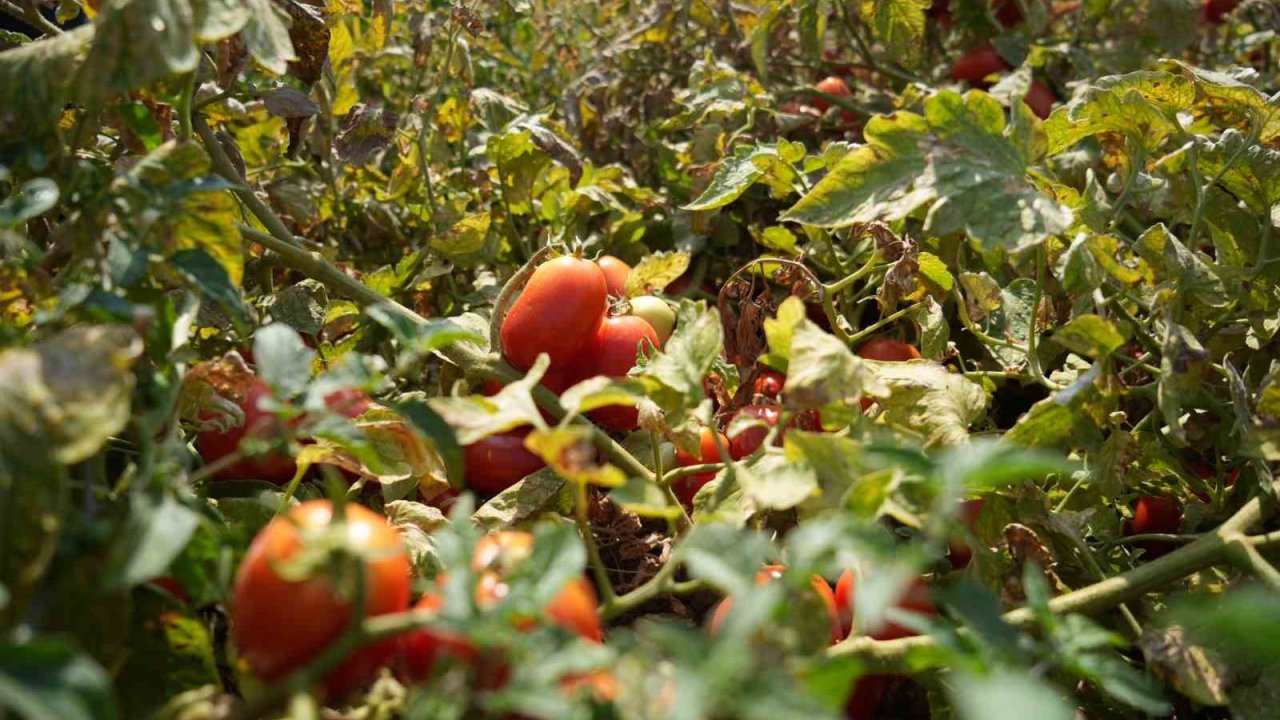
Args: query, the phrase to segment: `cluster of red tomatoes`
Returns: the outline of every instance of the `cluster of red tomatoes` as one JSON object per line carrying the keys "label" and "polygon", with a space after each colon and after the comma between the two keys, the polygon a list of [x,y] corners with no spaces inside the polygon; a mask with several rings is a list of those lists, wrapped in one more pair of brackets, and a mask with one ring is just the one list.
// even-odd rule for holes
{"label": "cluster of red tomatoes", "polygon": [[[358,504],[346,504],[341,523],[335,521],[335,507],[324,500],[304,503],[272,521],[255,537],[236,577],[231,606],[231,633],[240,656],[259,680],[277,683],[325,652],[348,630],[356,602],[342,592],[332,579],[343,575],[331,566],[341,554],[315,550],[334,547],[357,556],[363,573],[361,605],[365,618],[404,612],[411,608],[411,567],[399,534],[382,516]],[[323,686],[327,699],[338,700],[367,685],[383,667],[391,667],[404,682],[417,683],[428,679],[437,663],[446,658],[473,667],[478,690],[494,690],[506,684],[510,671],[502,657],[483,653],[466,639],[442,630],[424,628],[374,642],[355,650],[324,677]],[[505,577],[532,552],[533,536],[520,532],[504,532],[484,537],[474,552],[475,602],[482,609],[498,605],[508,594]],[[516,629],[526,630],[541,622],[563,628],[591,642],[603,641],[595,593],[589,581],[580,577],[569,583],[544,610],[543,618],[516,619]],[[585,687],[605,699],[612,693],[611,679],[594,675],[566,681],[566,689]],[[438,611],[442,605],[439,589],[448,579],[440,576],[434,589],[424,593],[415,606],[419,610]]]}
{"label": "cluster of red tomatoes", "polygon": [[[726,429],[740,418],[755,421],[729,439],[720,431],[704,427],[700,439],[698,456],[678,449],[676,456],[677,465],[681,467],[720,463],[724,460],[720,448],[725,448],[731,460],[741,460],[753,454],[763,445],[771,430],[777,426],[782,416],[781,398],[786,380],[785,375],[771,368],[759,367],[751,381],[752,385],[751,402],[737,410],[725,422]],[[920,353],[913,345],[887,337],[878,337],[862,345],[856,353],[861,357],[872,360],[894,362],[920,359]],[[713,479],[717,473],[713,471],[682,476],[671,485],[678,499],[688,508],[692,507],[693,499],[700,489]],[[809,431],[821,431],[821,418],[817,411],[811,410],[799,413],[790,420],[786,427]],[[785,427],[775,435],[774,443],[780,446],[785,438]],[[864,397],[862,409],[867,410],[874,402]]]}
{"label": "cluster of red tomatoes", "polygon": [[[214,473],[216,479],[257,479],[280,484],[288,483],[298,471],[293,456],[284,449],[283,442],[305,426],[307,418],[304,413],[286,422],[272,408],[272,389],[263,379],[254,377],[249,380],[237,405],[243,414],[243,422],[222,430],[209,429],[198,432],[195,438],[195,447],[206,464],[215,464],[243,449],[241,445],[248,438],[274,447],[264,453],[239,459],[225,465]],[[364,393],[353,389],[341,389],[325,397],[326,407],[331,411],[352,419],[359,418],[368,408],[371,400]],[[200,417],[204,422],[213,420],[212,414],[206,412]],[[299,437],[299,442],[310,442],[307,437]]]}
{"label": "cluster of red tomatoes", "polygon": [[[818,576],[811,578],[816,603],[824,608],[830,628],[829,643],[835,645],[854,633],[855,577],[852,571],[846,570],[838,579],[833,589],[826,579]],[[893,676],[871,675],[858,678],[846,702],[845,715],[848,720],[865,720],[873,716]],[[915,578],[893,603],[897,611],[925,617],[937,616],[938,611],[928,586],[922,578]],[[874,627],[864,628],[867,637],[876,640],[891,640],[913,636],[915,632],[889,619]],[[733,597],[721,602],[714,612],[708,627],[713,634],[719,631],[732,612]],[[764,585],[781,578],[785,568],[779,565],[769,565],[756,575],[756,584]]]}
{"label": "cluster of red tomatoes", "polygon": [[[630,266],[615,257],[605,256],[596,261],[564,255],[538,266],[502,321],[500,332],[503,355],[515,369],[529,370],[540,354],[547,353],[551,362],[541,384],[556,394],[593,376],[625,377],[636,364],[638,353],[662,347],[674,328],[675,314],[665,300],[652,296],[638,296],[627,301],[629,313],[612,314],[609,299],[622,300]],[[525,448],[524,439],[532,429],[524,427],[484,438],[464,448],[467,486],[481,495],[495,495],[543,466],[542,459]],[[635,407],[618,405],[593,409],[588,416],[599,425],[615,432],[628,432],[637,428],[639,414]],[[491,394],[501,389],[495,382],[484,389]]]}

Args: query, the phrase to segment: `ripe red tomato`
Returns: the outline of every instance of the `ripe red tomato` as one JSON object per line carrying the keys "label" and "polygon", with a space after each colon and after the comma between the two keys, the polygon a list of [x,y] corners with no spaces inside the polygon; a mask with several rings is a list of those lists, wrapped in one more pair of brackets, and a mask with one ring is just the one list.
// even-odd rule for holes
{"label": "ripe red tomato", "polygon": [[624,287],[627,279],[632,269],[628,264],[616,257],[610,255],[606,255],[599,258],[596,262],[604,274],[606,281],[608,296],[625,297]]}
{"label": "ripe red tomato", "polygon": [[[840,619],[837,611],[836,598],[829,583],[821,577],[816,575],[811,578],[811,584],[828,615],[831,630],[829,639],[830,645],[840,642],[844,637]],[[727,619],[731,611],[733,597],[727,597],[714,610],[709,626],[710,633],[716,634]],[[782,577],[785,567],[781,565],[768,565],[756,574],[754,582],[758,585],[766,585]]]}
{"label": "ripe red tomato", "polygon": [[[239,569],[234,585],[231,608],[232,639],[254,673],[265,682],[277,682],[321,653],[347,629],[353,604],[341,595],[323,569],[304,579],[287,579],[278,574],[279,567],[296,557],[310,541],[310,534],[328,528],[333,521],[333,505],[325,499],[296,505],[287,515],[275,518],[255,537]],[[364,556],[364,614],[368,617],[404,611],[409,607],[411,569],[399,535],[381,515],[352,502],[345,507],[347,548]],[[326,677],[324,683],[329,698],[340,698],[373,678],[378,668],[392,659],[396,645],[395,640],[376,643],[356,651]]]}
{"label": "ripe red tomato", "polygon": [[540,457],[526,448],[523,442],[532,430],[526,427],[488,436],[463,448],[466,485],[480,495],[497,495],[528,475],[544,467],[545,463]]}
{"label": "ripe red tomato", "polygon": [[1052,110],[1058,99],[1053,90],[1041,80],[1032,80],[1024,100],[1036,116],[1042,119],[1046,118],[1051,114]]}
{"label": "ripe red tomato", "polygon": [[1011,69],[1011,67],[996,50],[991,44],[984,44],[971,49],[959,57],[953,65],[951,75],[954,80],[984,87],[987,84],[985,78],[993,74]]}
{"label": "ripe red tomato", "polygon": [[[686,467],[702,464],[717,463],[722,460],[716,441],[717,435],[722,443],[729,444],[724,436],[708,428],[703,428],[700,439],[699,456],[695,457],[677,448],[677,466]],[[677,497],[686,508],[692,508],[694,498],[699,490],[716,476],[715,471],[680,478],[673,482],[671,487]]]}
{"label": "ripe red tomato", "polygon": [[[995,18],[1000,25],[1006,28],[1014,27],[1022,22],[1024,18],[1022,8],[1020,4],[1023,0],[991,0],[991,5]],[[1024,0],[1030,2],[1031,0]]]}
{"label": "ripe red tomato", "polygon": [[178,579],[172,576],[163,576],[152,579],[147,583],[168,594],[186,606],[191,604],[191,599],[184,586]]}
{"label": "ripe red tomato", "polygon": [[[852,94],[851,88],[844,79],[833,74],[821,80],[815,86],[816,90],[825,94],[840,97],[846,97]],[[816,96],[812,99],[811,104],[821,112],[825,113],[833,104],[825,98]]]}
{"label": "ripe red tomato", "polygon": [[782,393],[787,376],[770,368],[761,368],[752,383],[753,394],[760,395],[776,400]]}
{"label": "ripe red tomato", "polygon": [[857,351],[857,355],[863,358],[876,361],[896,362],[913,360],[921,357],[919,350],[910,344],[887,337],[881,336],[864,343]]}
{"label": "ripe red tomato", "polygon": [[[953,568],[958,569],[965,567],[970,564],[973,556],[973,550],[966,541],[961,539],[951,540],[948,546],[948,559]],[[959,506],[958,516],[962,524],[971,531],[975,530],[978,519],[984,504],[984,500],[980,498],[963,501]]]}
{"label": "ripe red tomato", "polygon": [[[778,424],[780,413],[780,407],[773,403],[745,406],[736,413],[735,418],[740,417],[749,418],[763,422],[765,426],[756,425],[741,431],[730,440],[729,447],[731,457],[736,460],[740,460],[754,453],[764,442],[770,429]],[[776,440],[776,445],[781,443],[782,435],[780,432]]]}
{"label": "ripe red tomato", "polygon": [[[472,559],[472,569],[477,574],[476,601],[481,608],[494,607],[510,592],[503,578],[519,563],[524,561],[532,551],[533,536],[526,532],[508,531],[487,536],[478,544]],[[475,662],[482,655],[467,639],[433,628],[411,632],[401,638],[397,671],[406,682],[419,682],[428,677],[435,663],[446,656],[462,662]],[[598,612],[598,600],[593,587],[584,577],[572,580],[543,610],[543,620],[593,642],[604,642]],[[497,689],[506,684],[511,669],[499,658],[491,658],[478,674],[482,689]],[[438,589],[430,591],[419,600],[416,608],[435,611],[441,607],[442,601]],[[527,630],[536,625],[537,620],[526,618],[515,620],[518,629]],[[442,585],[448,578],[441,577],[437,582]]]}
{"label": "ripe red tomato", "polygon": [[[207,464],[215,462],[237,451],[242,440],[247,437],[259,440],[270,440],[282,437],[288,433],[285,424],[274,414],[264,407],[272,396],[271,388],[265,381],[255,378],[246,389],[240,408],[244,414],[244,423],[222,432],[207,429],[196,434],[195,447]],[[291,457],[281,452],[274,452],[241,460],[214,473],[216,479],[258,479],[279,484],[289,483],[296,471],[296,465]],[[213,419],[206,414],[202,419]]]}
{"label": "ripe red tomato", "polygon": [[[1133,502],[1133,518],[1127,522],[1124,528],[1124,535],[1129,536],[1143,534],[1174,534],[1180,532],[1182,520],[1182,508],[1176,499],[1163,496],[1141,496]],[[1143,550],[1148,558],[1153,559],[1163,556],[1177,547],[1174,543],[1144,542],[1135,543],[1135,546]]]}
{"label": "ripe red tomato", "polygon": [[[588,376],[602,375],[617,378],[625,377],[636,364],[637,352],[643,348],[657,348],[661,344],[653,327],[640,316],[614,316],[606,319],[599,329],[592,343],[585,351],[587,365],[591,370]],[[629,432],[638,426],[638,411],[635,407],[618,405],[599,408],[588,413],[589,417],[598,424],[608,429],[620,432]]]}
{"label": "ripe red tomato", "polygon": [[845,720],[871,720],[881,701],[889,680],[891,676],[881,675],[860,676],[856,681],[846,704],[845,711]]}
{"label": "ripe red tomato", "polygon": [[548,353],[553,366],[570,367],[593,337],[604,320],[607,308],[607,283],[604,273],[595,262],[571,256],[563,256],[547,262],[537,268],[503,320],[500,330],[503,353],[511,364],[520,370],[529,370],[540,353]]}
{"label": "ripe red tomato", "polygon": [[[937,609],[932,599],[929,587],[921,578],[916,578],[903,592],[896,602],[895,607],[900,610],[921,615],[932,616],[937,615]],[[852,631],[855,605],[854,586],[854,574],[847,569],[838,579],[834,594],[843,629],[847,637]],[[887,621],[867,635],[875,640],[890,640],[913,636],[915,632],[890,621]]]}
{"label": "ripe red tomato", "polygon": [[1220,24],[1224,22],[1229,14],[1239,5],[1239,0],[1203,0],[1203,14],[1206,20],[1211,23]]}
{"label": "ripe red tomato", "polygon": [[325,398],[326,407],[331,411],[351,419],[359,418],[368,408],[371,404],[371,399],[362,391],[352,388],[344,388],[328,394]]}

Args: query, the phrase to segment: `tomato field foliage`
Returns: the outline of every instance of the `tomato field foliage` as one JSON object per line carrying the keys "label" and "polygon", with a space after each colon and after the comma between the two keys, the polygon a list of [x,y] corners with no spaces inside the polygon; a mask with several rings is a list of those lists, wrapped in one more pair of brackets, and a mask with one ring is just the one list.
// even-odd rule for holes
{"label": "tomato field foliage", "polygon": [[38,720],[473,719],[1275,720],[1280,696],[1280,5],[1270,0],[392,0],[0,0],[0,717]]}

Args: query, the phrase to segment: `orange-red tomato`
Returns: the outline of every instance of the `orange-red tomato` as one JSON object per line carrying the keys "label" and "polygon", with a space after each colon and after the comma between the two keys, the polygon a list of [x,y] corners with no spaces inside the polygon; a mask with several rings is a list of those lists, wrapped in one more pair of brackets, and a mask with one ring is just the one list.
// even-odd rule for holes
{"label": "orange-red tomato", "polygon": [[[895,603],[896,609],[921,615],[932,616],[937,614],[937,609],[932,599],[929,587],[922,579],[916,578],[905,590]],[[843,629],[846,635],[852,633],[854,613],[854,574],[847,569],[838,579],[834,594]],[[873,629],[868,636],[876,640],[890,640],[913,636],[915,632],[888,620],[878,628]]]}
{"label": "orange-red tomato", "polygon": [[1206,20],[1212,23],[1219,24],[1225,22],[1226,18],[1239,4],[1239,0],[1203,0],[1203,14]]}
{"label": "orange-red tomato", "polygon": [[954,80],[980,86],[985,86],[987,76],[1011,69],[1011,67],[996,50],[991,44],[984,44],[971,49],[959,57],[952,66],[951,75]]}
{"label": "orange-red tomato", "polygon": [[[966,541],[958,539],[950,542],[948,546],[948,559],[953,568],[959,569],[968,566],[973,556],[973,550]],[[982,498],[963,501],[960,505],[958,515],[962,524],[972,532],[975,528],[984,503]]]}
{"label": "orange-red tomato", "polygon": [[[838,97],[846,97],[852,94],[851,88],[844,79],[835,75],[824,78],[815,85],[816,90],[825,94]],[[833,104],[825,98],[815,96],[812,100],[812,105],[821,112],[826,112]]]}
{"label": "orange-red tomato", "polygon": [[[244,416],[244,422],[225,431],[207,430],[197,433],[194,445],[207,465],[236,452],[245,437],[261,440],[270,440],[284,437],[288,433],[285,424],[264,406],[272,397],[271,387],[264,381],[255,377],[248,386],[240,406]],[[289,483],[297,470],[293,458],[282,452],[273,452],[251,458],[245,458],[214,473],[216,479],[258,479],[279,484]],[[206,415],[201,419],[211,419]]]}
{"label": "orange-red tomato", "polygon": [[[765,425],[755,425],[739,432],[730,440],[729,447],[731,457],[736,460],[740,460],[754,453],[764,442],[771,428],[777,425],[781,411],[779,406],[773,403],[743,406],[734,417],[744,417],[763,422]],[[781,444],[782,432],[775,440],[775,444]]]}
{"label": "orange-red tomato", "polygon": [[[587,376],[603,375],[616,378],[625,377],[635,365],[639,350],[660,347],[660,341],[653,327],[640,316],[627,315],[608,317],[600,327],[592,343],[585,351],[585,360],[590,371]],[[588,413],[589,417],[598,424],[608,429],[623,432],[634,430],[638,424],[638,410],[632,406],[617,405],[599,408]]]}
{"label": "orange-red tomato", "polygon": [[488,436],[463,448],[466,486],[482,495],[497,495],[528,475],[544,467],[545,463],[540,457],[526,448],[523,442],[532,430],[526,427]]}
{"label": "orange-red tomato", "polygon": [[511,306],[500,328],[503,354],[512,365],[521,370],[529,370],[540,353],[548,353],[553,367],[570,367],[594,336],[605,317],[607,306],[607,283],[604,273],[595,262],[571,256],[563,256],[544,263],[535,270],[520,295]]}
{"label": "orange-red tomato", "polygon": [[[722,462],[716,440],[718,435],[721,442],[727,445],[728,442],[723,435],[708,428],[703,428],[700,439],[699,456],[696,457],[678,448],[676,453],[677,465],[681,467]],[[699,490],[716,476],[714,472],[685,476],[674,481],[671,486],[676,496],[686,508],[692,508],[694,498]]]}
{"label": "orange-red tomato", "polygon": [[616,257],[609,255],[601,256],[596,262],[605,276],[608,295],[616,297],[625,297],[624,289],[626,281],[632,269],[628,264]]}
{"label": "orange-red tomato", "polygon": [[[308,543],[308,533],[322,531],[333,524],[334,507],[325,499],[296,505],[286,515],[275,518],[254,538],[236,576],[231,605],[231,632],[233,641],[252,671],[265,682],[278,682],[323,652],[345,631],[351,621],[352,602],[341,595],[322,565],[302,580],[280,576],[279,569],[299,554]],[[409,607],[411,574],[409,561],[398,534],[381,515],[352,502],[345,506],[346,546],[364,557],[364,614],[368,617],[404,611]],[[395,654],[396,641],[378,642],[358,650],[325,677],[324,686],[330,698],[339,698],[371,680],[379,667],[389,662]]]}
{"label": "orange-red tomato", "polygon": [[[1173,498],[1162,496],[1141,496],[1133,502],[1133,518],[1126,523],[1123,531],[1126,536],[1145,534],[1174,534],[1180,532],[1182,521],[1182,509],[1180,503]],[[1163,556],[1178,547],[1172,543],[1150,542],[1135,542],[1135,546],[1143,550],[1148,558],[1154,559]]]}
{"label": "orange-red tomato", "polygon": [[771,399],[779,399],[785,385],[786,375],[770,368],[761,368],[752,383],[753,394],[762,395]]}
{"label": "orange-red tomato", "polygon": [[147,584],[151,585],[161,590],[180,602],[185,605],[191,605],[191,599],[184,586],[178,579],[172,576],[162,576],[150,580]]}
{"label": "orange-red tomato", "polygon": [[1020,2],[1025,1],[1029,2],[1033,0],[991,0],[991,6],[995,17],[998,23],[1004,27],[1009,28],[1020,24],[1024,18],[1022,9]]}
{"label": "orange-red tomato", "polygon": [[889,680],[891,676],[881,675],[860,676],[856,681],[845,706],[845,720],[872,720],[881,701]]}
{"label": "orange-red tomato", "polygon": [[1053,90],[1041,80],[1032,80],[1024,100],[1036,116],[1042,119],[1046,118],[1051,114],[1052,110],[1058,99]]}
{"label": "orange-red tomato", "polygon": [[[477,573],[476,602],[482,608],[493,607],[509,593],[504,576],[532,552],[533,536],[525,532],[509,531],[487,536],[478,544],[472,560],[472,569]],[[446,656],[462,662],[476,662],[480,652],[466,639],[432,627],[407,634],[400,639],[400,655],[396,670],[406,682],[418,682],[428,677],[435,663]],[[598,612],[598,600],[593,587],[584,577],[578,577],[565,586],[543,611],[543,620],[593,642],[604,642]],[[482,666],[479,681],[483,689],[497,689],[506,684],[510,669],[499,657]],[[416,608],[437,611],[443,605],[438,591],[433,590],[422,596]],[[536,620],[529,618],[515,621],[518,629],[527,630],[536,625]],[[594,679],[587,677],[569,681],[594,685]]]}
{"label": "orange-red tomato", "polygon": [[857,351],[857,355],[866,359],[878,361],[894,362],[914,360],[921,357],[919,350],[910,344],[887,337],[881,336],[864,343]]}
{"label": "orange-red tomato", "polygon": [[[829,583],[821,577],[816,575],[811,578],[811,583],[821,603],[827,612],[830,623],[830,632],[829,643],[834,644],[844,639],[844,635],[837,609],[836,598]],[[719,604],[713,614],[709,626],[711,633],[717,633],[731,612],[733,597],[728,597]],[[756,574],[754,582],[758,585],[766,585],[782,577],[785,567],[781,565],[768,565]]]}

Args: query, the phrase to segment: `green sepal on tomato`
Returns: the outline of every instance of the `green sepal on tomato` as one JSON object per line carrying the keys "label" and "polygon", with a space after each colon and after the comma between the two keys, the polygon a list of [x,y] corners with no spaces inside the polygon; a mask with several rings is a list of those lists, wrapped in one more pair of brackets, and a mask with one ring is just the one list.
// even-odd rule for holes
{"label": "green sepal on tomato", "polygon": [[[380,514],[352,502],[345,505],[343,530],[339,531],[333,504],[325,499],[300,504],[270,522],[253,540],[236,576],[230,607],[231,637],[241,657],[260,681],[279,682],[326,651],[348,629],[354,604],[347,595],[353,588],[339,588],[334,582],[333,563],[345,560],[363,567],[363,611],[366,618],[403,611],[410,605],[411,568],[399,534]],[[324,677],[323,686],[327,698],[339,699],[367,684],[395,655],[396,639],[376,642],[355,651]]]}

